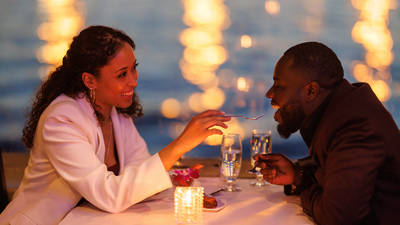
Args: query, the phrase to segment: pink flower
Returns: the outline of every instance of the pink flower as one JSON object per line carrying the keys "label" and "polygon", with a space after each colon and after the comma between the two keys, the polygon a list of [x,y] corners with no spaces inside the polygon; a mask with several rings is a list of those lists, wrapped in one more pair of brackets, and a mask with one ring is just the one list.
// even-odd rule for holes
{"label": "pink flower", "polygon": [[204,166],[198,164],[190,168],[185,169],[173,170],[170,172],[170,176],[171,174],[173,184],[177,186],[189,186],[192,184],[193,180],[199,178],[200,169]]}

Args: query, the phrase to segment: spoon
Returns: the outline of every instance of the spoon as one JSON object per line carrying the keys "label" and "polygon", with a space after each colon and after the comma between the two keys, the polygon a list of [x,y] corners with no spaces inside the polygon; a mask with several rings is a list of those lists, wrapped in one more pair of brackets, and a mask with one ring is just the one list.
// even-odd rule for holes
{"label": "spoon", "polygon": [[231,117],[238,117],[243,118],[249,120],[257,120],[264,116],[266,114],[262,114],[254,117],[248,117],[241,115],[231,115],[229,114],[224,116]]}

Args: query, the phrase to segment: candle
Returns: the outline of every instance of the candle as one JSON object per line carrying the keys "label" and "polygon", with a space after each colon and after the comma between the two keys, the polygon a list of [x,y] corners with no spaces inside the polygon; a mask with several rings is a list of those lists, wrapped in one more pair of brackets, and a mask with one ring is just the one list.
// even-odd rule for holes
{"label": "candle", "polygon": [[202,218],[203,198],[203,191],[204,193],[203,187],[181,187],[177,186],[175,190],[174,197],[175,213],[175,217],[178,223],[201,223]]}

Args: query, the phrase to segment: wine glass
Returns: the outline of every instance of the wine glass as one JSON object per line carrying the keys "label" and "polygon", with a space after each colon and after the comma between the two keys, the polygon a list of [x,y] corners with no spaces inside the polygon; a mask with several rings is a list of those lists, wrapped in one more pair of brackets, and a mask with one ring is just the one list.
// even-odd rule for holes
{"label": "wine glass", "polygon": [[241,190],[235,182],[239,174],[241,165],[242,157],[242,145],[240,135],[236,134],[229,133],[223,135],[221,147],[220,146],[221,156],[220,175],[224,182],[224,191],[228,191],[233,192]]}
{"label": "wine glass", "polygon": [[268,183],[264,181],[263,176],[260,171],[260,168],[257,168],[255,164],[256,164],[254,157],[257,154],[267,154],[271,153],[272,149],[271,136],[271,131],[262,131],[254,129],[252,132],[251,140],[250,140],[251,162],[251,166],[254,168],[248,171],[251,173],[256,174],[256,180],[250,183],[252,186],[261,187],[262,187]]}

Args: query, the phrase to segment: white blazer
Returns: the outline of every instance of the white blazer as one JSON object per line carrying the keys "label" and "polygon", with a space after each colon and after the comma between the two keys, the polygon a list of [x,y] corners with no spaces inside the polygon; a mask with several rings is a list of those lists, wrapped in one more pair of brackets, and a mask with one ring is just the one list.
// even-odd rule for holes
{"label": "white blazer", "polygon": [[102,132],[90,103],[84,97],[75,99],[62,95],[54,100],[41,115],[36,131],[33,147],[30,151],[30,158],[24,173],[24,177],[11,202],[0,216],[0,225],[7,224],[57,224],[79,201],[83,197],[97,207],[105,211],[113,213],[120,212],[150,196],[171,187],[171,181],[158,155],[150,156],[146,144],[138,132],[131,119],[119,114],[114,107],[111,114],[120,167],[120,172],[118,176],[109,171],[104,163],[105,147]]}

